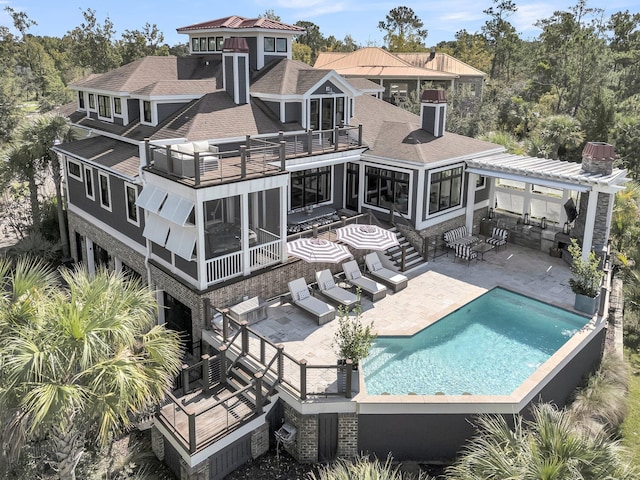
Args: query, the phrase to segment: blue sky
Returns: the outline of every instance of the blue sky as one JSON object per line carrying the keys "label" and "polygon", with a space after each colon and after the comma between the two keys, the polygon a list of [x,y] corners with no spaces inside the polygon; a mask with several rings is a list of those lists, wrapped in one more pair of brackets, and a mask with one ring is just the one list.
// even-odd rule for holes
{"label": "blue sky", "polygon": [[[232,1],[163,0],[0,0],[0,25],[11,26],[10,19],[4,10],[5,5],[24,12],[39,24],[31,29],[32,33],[39,35],[62,36],[83,21],[81,12],[88,8],[94,9],[101,24],[108,15],[117,30],[117,39],[125,29],[141,29],[146,22],[157,25],[165,36],[165,41],[171,45],[186,41],[186,36],[177,34],[175,28],[231,15],[255,17],[271,8],[287,23],[294,23],[299,20],[306,20],[317,24],[325,36],[333,35],[341,40],[348,33],[361,45],[369,44],[381,46],[383,34],[377,29],[377,25],[393,7],[403,5],[412,8],[424,23],[429,32],[426,44],[430,46],[444,40],[452,40],[456,31],[464,28],[471,32],[479,31],[486,18],[482,11],[492,5],[491,0],[406,1],[320,0],[238,0]],[[514,0],[519,11],[510,19],[523,38],[533,38],[539,33],[533,26],[536,20],[548,17],[556,10],[563,10],[575,4],[577,0]],[[607,17],[616,12],[627,10],[637,13],[640,9],[640,0],[588,0],[588,6],[603,8]]]}

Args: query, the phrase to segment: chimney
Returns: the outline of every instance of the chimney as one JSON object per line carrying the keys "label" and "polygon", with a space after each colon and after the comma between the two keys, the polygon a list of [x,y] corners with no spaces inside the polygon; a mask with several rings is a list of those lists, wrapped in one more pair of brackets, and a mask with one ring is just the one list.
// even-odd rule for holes
{"label": "chimney", "polygon": [[430,51],[430,57],[429,55],[430,60],[433,60],[435,58],[436,54],[436,48],[434,47],[432,47]]}
{"label": "chimney", "polygon": [[223,69],[223,87],[228,94],[233,100],[235,104],[239,105],[249,103],[249,50],[247,42],[245,38],[232,37],[224,40],[222,57]]}
{"label": "chimney", "polygon": [[436,137],[444,136],[446,120],[446,91],[432,89],[426,90],[422,93],[421,102],[420,121],[422,129]]}
{"label": "chimney", "polygon": [[588,142],[584,148],[582,154],[582,169],[588,173],[603,175],[611,175],[613,168],[613,163],[615,159],[615,151],[612,145],[602,142]]}

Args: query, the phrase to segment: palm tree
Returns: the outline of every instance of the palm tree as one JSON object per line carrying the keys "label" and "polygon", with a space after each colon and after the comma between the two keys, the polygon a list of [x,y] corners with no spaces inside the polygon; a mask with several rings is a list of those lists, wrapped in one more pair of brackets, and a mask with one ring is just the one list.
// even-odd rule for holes
{"label": "palm tree", "polygon": [[13,446],[31,438],[47,437],[53,447],[51,463],[56,465],[60,479],[75,479],[75,469],[88,441],[94,441],[101,446],[107,445],[113,436],[129,424],[131,415],[149,409],[163,399],[179,369],[181,357],[181,345],[177,335],[155,324],[157,306],[153,292],[119,274],[100,270],[94,277],[81,269],[60,272],[68,287],[62,288],[44,264],[31,260],[20,260],[13,271],[5,261],[0,261],[2,278],[0,304],[0,412],[16,427],[3,434],[13,436]]}
{"label": "palm tree", "polygon": [[17,136],[17,140],[12,143],[5,154],[6,160],[5,167],[10,175],[28,183],[33,227],[35,231],[39,230],[41,217],[38,193],[38,177],[51,168],[55,187],[60,235],[63,247],[63,255],[69,257],[69,243],[64,218],[61,184],[61,169],[58,157],[51,149],[57,141],[66,142],[74,140],[76,135],[66,118],[62,116],[45,114],[38,116],[21,127]]}
{"label": "palm tree", "polygon": [[510,428],[503,416],[481,416],[478,422],[479,434],[470,441],[456,463],[447,469],[447,478],[453,480],[507,479],[520,480],[536,479],[549,480],[599,480],[605,478],[623,480],[638,478],[638,472],[625,462],[619,443],[604,436],[589,433],[575,427],[575,421],[572,415],[549,404],[538,404],[532,408],[532,420],[524,421],[519,415],[514,418],[515,426]]}

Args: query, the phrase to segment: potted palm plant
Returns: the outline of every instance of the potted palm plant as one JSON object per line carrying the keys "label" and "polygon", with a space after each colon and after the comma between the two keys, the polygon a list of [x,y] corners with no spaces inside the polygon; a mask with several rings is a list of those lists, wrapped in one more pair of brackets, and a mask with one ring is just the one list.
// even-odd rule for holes
{"label": "potted palm plant", "polygon": [[[367,357],[373,341],[377,336],[373,331],[373,322],[368,325],[363,324],[361,316],[362,311],[359,302],[353,309],[354,316],[350,316],[348,311],[344,308],[339,308],[338,315],[338,327],[334,335],[333,347],[338,359],[338,366],[344,366],[347,360],[351,360],[354,370],[357,370],[360,360]],[[338,391],[344,391],[346,383],[346,368],[338,368]]]}
{"label": "potted palm plant", "polygon": [[568,281],[572,290],[576,295],[574,306],[576,310],[592,315],[595,313],[599,300],[600,286],[605,273],[599,268],[600,260],[592,250],[585,261],[582,257],[582,250],[575,239],[572,239],[571,245],[567,248],[572,257],[571,271],[574,276]]}

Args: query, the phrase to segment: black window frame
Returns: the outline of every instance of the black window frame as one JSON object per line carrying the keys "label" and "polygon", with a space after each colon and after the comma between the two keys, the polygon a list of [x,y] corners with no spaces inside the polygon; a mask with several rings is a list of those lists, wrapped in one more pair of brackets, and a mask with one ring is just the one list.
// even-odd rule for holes
{"label": "black window frame", "polygon": [[83,110],[85,110],[85,103],[84,92],[82,91],[78,91],[78,96],[79,108]]}
{"label": "black window frame", "polygon": [[68,176],[75,179],[79,181],[83,181],[82,172],[82,167],[80,163],[67,157],[67,172]]}
{"label": "black window frame", "polygon": [[152,123],[153,121],[152,109],[151,102],[150,100],[143,100],[142,104],[143,116],[143,121],[147,123]]}
{"label": "black window frame", "polygon": [[122,115],[122,105],[121,98],[119,97],[114,97],[114,114],[121,115]]}
{"label": "black window frame", "polygon": [[93,169],[90,167],[85,165],[84,168],[85,187],[85,191],[86,197],[92,200],[95,200],[95,194],[93,186],[93,177],[92,173]]}
{"label": "black window frame", "polygon": [[93,93],[89,93],[88,97],[89,103],[89,109],[94,110],[95,110],[95,96]]}
{"label": "black window frame", "polygon": [[200,51],[199,47],[200,43],[199,41],[199,37],[192,37],[191,42],[191,51],[194,52],[198,52]]}
{"label": "black window frame", "polygon": [[207,50],[207,38],[205,37],[201,37],[200,36],[199,41],[200,52],[206,52]]}
{"label": "black window frame", "polygon": [[275,53],[276,45],[276,38],[274,37],[264,37],[264,51],[270,53]]}
{"label": "black window frame", "polygon": [[[408,215],[409,205],[409,192],[411,175],[407,172],[371,166],[366,166],[365,171],[365,188],[364,203],[371,206],[387,209],[393,204],[395,210]],[[406,202],[398,201],[406,198]]]}
{"label": "black window frame", "polygon": [[[140,217],[138,207],[135,202],[137,201],[138,191],[135,185],[125,183],[125,201],[127,218],[128,222],[138,226]],[[133,192],[133,196],[130,196],[130,192]]]}
{"label": "black window frame", "polygon": [[216,51],[223,51],[224,45],[224,37],[220,36],[219,36],[217,37],[216,38]]}
{"label": "black window frame", "polygon": [[[428,214],[433,215],[454,208],[462,206],[463,200],[464,169],[462,165],[430,173],[428,187],[429,189],[427,198],[429,199]],[[454,186],[457,178],[459,187],[458,191],[454,193]],[[457,194],[458,199],[457,203],[451,200]]]}
{"label": "black window frame", "polygon": [[[325,166],[321,167],[291,172],[291,187],[290,208],[294,210],[331,201],[332,195],[331,186],[332,172],[331,166]],[[294,203],[294,199],[298,199],[298,195],[294,195],[294,188],[300,189],[300,193],[299,197],[301,201]]]}
{"label": "black window frame", "polygon": [[[286,38],[278,37],[275,41],[275,51],[278,53],[286,53],[288,50],[287,40]],[[284,45],[284,48],[282,48],[282,45]]]}
{"label": "black window frame", "polygon": [[[110,180],[109,175],[103,172],[98,172],[99,188],[100,203],[102,207],[110,211],[112,209],[111,205],[111,201]],[[103,180],[105,180],[106,184],[103,184]]]}
{"label": "black window frame", "polygon": [[207,37],[207,51],[213,52],[211,51],[216,51],[216,37]]}
{"label": "black window frame", "polygon": [[103,95],[98,95],[98,116],[104,118],[112,118],[111,111],[111,100],[109,96]]}

